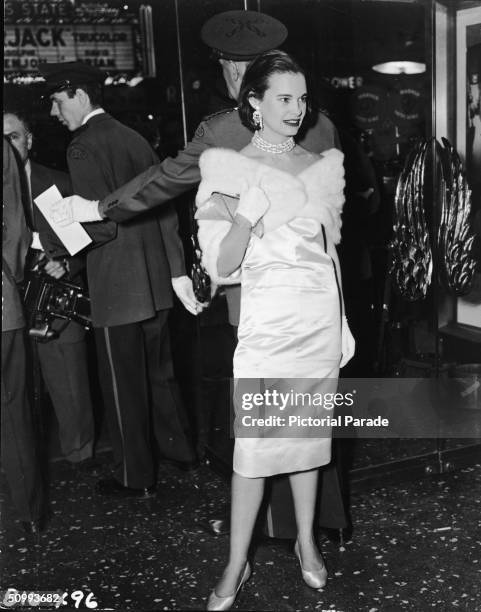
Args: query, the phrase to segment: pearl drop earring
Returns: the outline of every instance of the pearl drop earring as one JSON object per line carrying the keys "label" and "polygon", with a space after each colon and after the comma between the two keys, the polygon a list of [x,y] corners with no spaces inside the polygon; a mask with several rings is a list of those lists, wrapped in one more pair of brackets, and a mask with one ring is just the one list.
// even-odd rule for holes
{"label": "pearl drop earring", "polygon": [[255,125],[258,130],[262,131],[264,126],[263,123],[263,119],[262,114],[259,108],[256,108],[253,113],[252,118]]}

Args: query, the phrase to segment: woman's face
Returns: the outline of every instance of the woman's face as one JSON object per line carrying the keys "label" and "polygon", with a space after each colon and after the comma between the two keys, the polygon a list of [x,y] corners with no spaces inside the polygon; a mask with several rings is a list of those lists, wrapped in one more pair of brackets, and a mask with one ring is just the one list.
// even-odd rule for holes
{"label": "woman's face", "polygon": [[288,137],[296,135],[306,114],[307,91],[305,78],[303,74],[286,72],[287,73],[274,73],[269,79],[269,85],[261,101],[252,98],[251,104],[260,108],[263,118],[264,130],[261,137],[274,143],[282,142]]}

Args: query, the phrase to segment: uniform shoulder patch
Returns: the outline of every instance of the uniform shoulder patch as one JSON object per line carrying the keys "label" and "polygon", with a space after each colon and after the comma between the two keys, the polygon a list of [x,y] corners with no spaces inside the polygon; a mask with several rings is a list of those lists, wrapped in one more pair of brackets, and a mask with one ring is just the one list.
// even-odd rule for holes
{"label": "uniform shoulder patch", "polygon": [[68,157],[72,158],[73,159],[85,159],[87,158],[87,154],[85,150],[84,149],[77,146],[74,146],[69,149],[68,153]]}
{"label": "uniform shoulder patch", "polygon": [[207,122],[215,118],[216,118],[233,113],[233,112],[238,110],[237,107],[231,107],[216,112],[204,117],[203,121]]}
{"label": "uniform shoulder patch", "polygon": [[230,118],[238,111],[237,106],[232,108],[228,108],[209,115],[204,118],[197,128],[195,135],[198,138],[202,139],[205,135],[206,129],[210,129],[214,130],[225,125],[225,121],[230,124]]}

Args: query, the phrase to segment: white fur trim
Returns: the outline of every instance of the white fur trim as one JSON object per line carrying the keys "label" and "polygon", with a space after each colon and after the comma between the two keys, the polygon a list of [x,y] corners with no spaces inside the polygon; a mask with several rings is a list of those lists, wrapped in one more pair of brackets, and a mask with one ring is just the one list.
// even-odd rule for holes
{"label": "white fur trim", "polygon": [[285,172],[260,163],[232,150],[217,148],[212,148],[205,151],[200,158],[199,163],[202,179],[196,198],[196,203],[199,208],[206,202],[215,191],[232,196],[238,197],[251,187],[257,186],[264,190],[271,203],[293,202],[299,204],[304,203],[306,196],[303,182]]}
{"label": "white fur trim", "polygon": [[306,205],[297,215],[317,219],[323,223],[335,244],[339,244],[341,236],[340,232],[342,224],[341,215],[345,199],[343,191],[345,186],[343,161],[344,156],[338,149],[329,149],[323,153],[320,160],[304,170],[301,174],[308,196]]}
{"label": "white fur trim", "polygon": [[341,215],[344,202],[344,180],[343,155],[338,149],[330,149],[324,152],[320,158],[297,176],[293,176],[284,171],[276,169],[228,149],[212,148],[205,151],[201,156],[199,164],[201,171],[202,179],[196,199],[197,206],[202,208],[213,192],[219,192],[236,197],[252,186],[260,186],[270,201],[270,208],[263,217],[264,231],[269,232],[297,217],[306,217],[315,218],[325,225],[327,231],[335,243],[340,242]]}

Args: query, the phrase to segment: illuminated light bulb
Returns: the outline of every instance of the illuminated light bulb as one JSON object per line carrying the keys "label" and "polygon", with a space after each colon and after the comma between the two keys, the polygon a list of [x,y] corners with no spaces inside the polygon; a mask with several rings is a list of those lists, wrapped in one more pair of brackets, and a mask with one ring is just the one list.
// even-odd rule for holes
{"label": "illuminated light bulb", "polygon": [[134,77],[128,82],[128,84],[130,87],[134,87],[136,86],[143,81],[143,77],[139,75],[138,75]]}
{"label": "illuminated light bulb", "polygon": [[420,74],[426,72],[426,65],[425,63],[410,61],[390,61],[374,65],[372,69],[377,72],[383,74]]}

